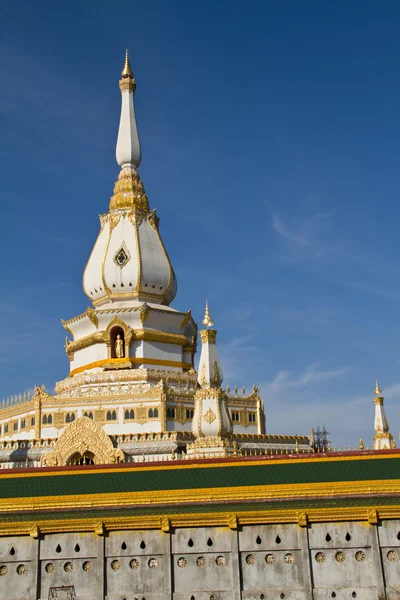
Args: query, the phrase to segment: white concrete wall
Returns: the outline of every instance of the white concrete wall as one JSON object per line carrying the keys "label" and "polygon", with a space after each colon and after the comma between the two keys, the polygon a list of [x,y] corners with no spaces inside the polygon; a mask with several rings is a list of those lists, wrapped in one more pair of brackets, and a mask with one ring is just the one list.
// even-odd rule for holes
{"label": "white concrete wall", "polygon": [[362,522],[314,524],[307,528],[292,524],[262,525],[245,526],[238,531],[220,527],[182,528],[166,534],[159,530],[112,531],[105,537],[90,533],[46,534],[39,539],[21,536],[0,538],[0,599],[5,600],[47,600],[50,585],[75,585],[77,600],[136,600],[209,600],[213,595],[215,600],[326,600],[333,598],[340,600],[398,600],[400,593],[400,520],[390,520],[377,526]]}

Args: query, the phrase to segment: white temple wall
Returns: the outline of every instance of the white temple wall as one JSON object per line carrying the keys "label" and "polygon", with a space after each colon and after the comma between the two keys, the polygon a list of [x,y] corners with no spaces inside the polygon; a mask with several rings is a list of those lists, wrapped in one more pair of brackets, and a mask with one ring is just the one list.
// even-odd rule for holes
{"label": "white temple wall", "polygon": [[111,531],[106,537],[92,533],[68,533],[44,535],[37,539],[26,536],[0,537],[0,597],[4,600],[47,600],[50,586],[74,585],[78,600],[132,600],[136,598],[150,600],[221,600],[327,600],[333,598],[340,600],[398,600],[400,593],[400,555],[400,520],[390,520],[378,525],[370,525],[366,522],[328,523],[300,527],[294,524],[261,525],[243,526],[238,531],[222,527],[179,528],[167,534],[159,530],[133,530]]}

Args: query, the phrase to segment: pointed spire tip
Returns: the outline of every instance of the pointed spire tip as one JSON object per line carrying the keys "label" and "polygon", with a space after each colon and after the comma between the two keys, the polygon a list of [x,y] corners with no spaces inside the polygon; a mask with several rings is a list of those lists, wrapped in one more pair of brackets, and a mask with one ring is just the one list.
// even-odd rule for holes
{"label": "pointed spire tip", "polygon": [[375,395],[376,394],[382,394],[382,392],[379,386],[378,379],[376,379]]}
{"label": "pointed spire tip", "polygon": [[128,47],[126,50],[124,66],[121,74],[122,78],[133,78],[133,73],[130,64],[129,54]]}
{"label": "pointed spire tip", "polygon": [[203,321],[202,320],[203,325],[208,326],[206,327],[211,327],[214,325],[214,321],[212,320],[209,312],[208,301],[206,301],[205,314]]}

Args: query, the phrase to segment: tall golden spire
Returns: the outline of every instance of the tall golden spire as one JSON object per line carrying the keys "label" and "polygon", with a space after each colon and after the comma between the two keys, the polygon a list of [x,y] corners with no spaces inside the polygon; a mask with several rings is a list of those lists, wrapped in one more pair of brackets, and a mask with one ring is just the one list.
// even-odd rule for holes
{"label": "tall golden spire", "polygon": [[133,72],[131,68],[128,49],[126,49],[125,60],[123,69],[121,73],[121,78],[119,82],[119,86],[121,91],[125,89],[129,89],[134,92],[136,88],[136,82],[134,78]]}
{"label": "tall golden spire", "polygon": [[382,394],[382,392],[380,388],[379,387],[378,379],[376,379],[376,381],[375,394],[380,395]]}
{"label": "tall golden spire", "polygon": [[206,327],[211,327],[214,325],[214,321],[212,320],[210,315],[209,312],[208,301],[206,301],[205,315],[203,321],[202,320],[203,325],[208,326]]}

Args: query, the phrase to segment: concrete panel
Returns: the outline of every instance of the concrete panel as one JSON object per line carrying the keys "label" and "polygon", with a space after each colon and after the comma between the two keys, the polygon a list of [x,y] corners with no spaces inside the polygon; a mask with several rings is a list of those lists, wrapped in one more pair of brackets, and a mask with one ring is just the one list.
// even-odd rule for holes
{"label": "concrete panel", "polygon": [[303,571],[300,550],[284,551],[274,551],[266,552],[243,552],[240,556],[243,586],[243,590],[266,589],[275,588],[279,590],[282,588],[299,589],[303,588]]}
{"label": "concrete panel", "polygon": [[371,531],[368,522],[347,522],[343,523],[333,523],[313,524],[309,531],[309,544],[310,548],[342,548],[344,549],[354,547],[371,546],[371,539],[370,541]]}
{"label": "concrete panel", "polygon": [[363,548],[355,549],[337,549],[311,550],[311,567],[313,575],[314,587],[318,587],[325,588],[329,586],[338,587],[349,587],[353,586],[364,587],[374,586],[374,581],[372,565],[372,561],[377,559],[377,557],[371,557],[371,549]]}
{"label": "concrete panel", "polygon": [[50,559],[42,560],[40,565],[41,581],[41,597],[47,599],[50,586],[69,586],[74,585],[77,597],[91,597],[97,588],[97,580],[98,576],[97,569],[97,561],[94,557],[90,559]]}
{"label": "concrete panel", "polygon": [[68,533],[61,535],[56,534],[46,535],[40,544],[40,560],[58,559],[75,559],[85,557],[97,557],[97,535],[93,533]]}
{"label": "concrete panel", "polygon": [[264,525],[260,526],[248,526],[239,531],[239,550],[244,551],[261,550],[265,551],[270,550],[280,550],[299,549],[301,545],[299,537],[300,528],[296,525]]}
{"label": "concrete panel", "polygon": [[169,562],[161,555],[153,554],[155,555],[130,557],[116,558],[111,557],[106,559],[106,581],[107,591],[109,598],[127,598],[130,593],[141,597],[148,592],[159,593],[163,590],[164,582],[164,569],[169,567]]}
{"label": "concrete panel", "polygon": [[400,546],[400,522],[393,520],[387,520],[389,521],[384,521],[378,526],[378,530],[380,542],[380,545],[385,547],[390,546]]}
{"label": "concrete panel", "polygon": [[149,556],[153,554],[164,554],[164,539],[166,534],[159,530],[151,530],[143,531],[139,530],[137,531],[112,532],[105,538],[105,557],[142,556]]}
{"label": "concrete panel", "polygon": [[220,552],[230,552],[231,548],[230,533],[229,528],[223,528],[208,527],[204,528],[176,529],[172,536],[172,552],[175,554],[195,553]]}
{"label": "concrete panel", "polygon": [[186,595],[200,591],[206,591],[210,594],[220,592],[232,590],[232,572],[231,557],[229,553],[217,553],[189,554],[177,554],[173,556],[173,572],[174,588],[176,592],[182,592],[186,591]]}

